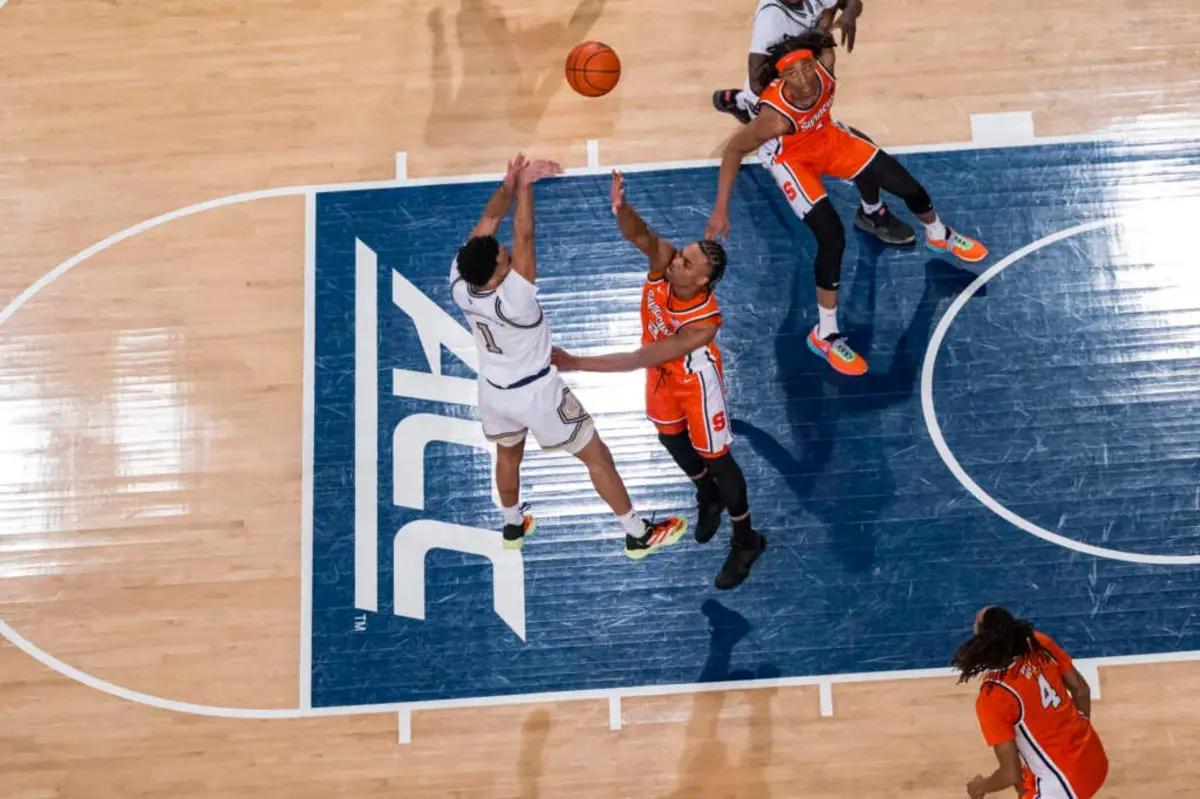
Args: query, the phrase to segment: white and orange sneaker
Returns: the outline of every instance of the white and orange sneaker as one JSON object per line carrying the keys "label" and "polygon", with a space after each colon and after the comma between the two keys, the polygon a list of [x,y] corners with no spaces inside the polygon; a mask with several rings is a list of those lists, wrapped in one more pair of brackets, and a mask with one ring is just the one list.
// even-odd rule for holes
{"label": "white and orange sneaker", "polygon": [[868,369],[868,365],[864,358],[852,350],[840,333],[834,333],[822,339],[818,337],[819,326],[814,326],[807,338],[807,345],[812,352],[827,361],[834,370],[842,374],[853,376],[860,376],[866,373]]}
{"label": "white and orange sneaker", "polygon": [[626,534],[625,555],[631,559],[637,560],[642,559],[664,547],[677,543],[689,527],[686,520],[680,517],[669,517],[662,521],[654,523],[644,520],[645,532],[640,538]]}
{"label": "white and orange sneaker", "polygon": [[955,231],[946,225],[946,238],[939,240],[931,239],[927,232],[925,242],[927,249],[942,254],[950,254],[966,262],[976,263],[988,257],[988,249],[979,241]]}

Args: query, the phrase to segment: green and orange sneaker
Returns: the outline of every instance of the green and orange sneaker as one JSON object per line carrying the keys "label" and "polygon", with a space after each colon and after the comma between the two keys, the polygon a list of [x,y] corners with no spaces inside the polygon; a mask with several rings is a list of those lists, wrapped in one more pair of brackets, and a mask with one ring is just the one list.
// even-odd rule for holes
{"label": "green and orange sneaker", "polygon": [[637,537],[626,534],[625,553],[630,559],[639,560],[644,558],[664,547],[677,543],[689,527],[686,520],[680,517],[669,517],[662,521],[654,523],[644,520],[645,530],[644,535]]}
{"label": "green and orange sneaker", "polygon": [[525,538],[536,532],[537,524],[535,517],[531,513],[525,512],[528,506],[522,506],[523,519],[521,524],[506,524],[503,529],[503,548],[509,550],[518,550],[522,548]]}
{"label": "green and orange sneaker", "polygon": [[940,254],[950,254],[964,261],[971,263],[977,263],[987,257],[988,249],[979,241],[955,231],[946,226],[946,239],[937,240],[931,239],[927,233],[925,241],[927,249]]}
{"label": "green and orange sneaker", "polygon": [[865,359],[852,350],[840,333],[834,333],[822,339],[818,337],[819,326],[814,326],[807,338],[807,345],[812,352],[827,361],[834,370],[842,374],[853,376],[860,376],[866,373],[868,369],[868,365]]}

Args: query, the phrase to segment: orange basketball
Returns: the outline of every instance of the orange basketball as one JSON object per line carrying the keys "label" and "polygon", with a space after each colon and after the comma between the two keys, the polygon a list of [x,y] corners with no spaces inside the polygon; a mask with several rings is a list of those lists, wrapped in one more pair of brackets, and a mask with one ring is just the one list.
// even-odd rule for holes
{"label": "orange basketball", "polygon": [[595,41],[586,41],[579,44],[571,50],[566,59],[565,76],[568,84],[577,92],[588,97],[599,97],[611,91],[619,81],[621,70],[620,60],[614,50],[604,43]]}

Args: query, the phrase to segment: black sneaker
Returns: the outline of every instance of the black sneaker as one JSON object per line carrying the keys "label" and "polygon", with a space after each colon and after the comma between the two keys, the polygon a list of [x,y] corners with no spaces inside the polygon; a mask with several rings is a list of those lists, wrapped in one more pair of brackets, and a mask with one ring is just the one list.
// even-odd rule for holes
{"label": "black sneaker", "polygon": [[688,525],[686,520],[680,517],[669,517],[662,521],[654,523],[644,520],[645,532],[640,538],[626,534],[625,555],[631,559],[638,560],[642,559],[664,547],[676,544],[686,531]]}
{"label": "black sneaker", "polygon": [[740,544],[736,539],[731,543],[730,551],[721,569],[715,579],[715,587],[722,590],[729,590],[738,586],[748,577],[751,567],[767,546],[767,538],[755,531],[757,541],[751,545]]}
{"label": "black sneaker", "polygon": [[716,110],[733,115],[741,124],[748,124],[751,120],[750,113],[738,106],[737,99],[740,91],[736,89],[722,89],[713,93],[713,104]]}
{"label": "black sneaker", "polygon": [[866,213],[860,203],[855,216],[854,223],[857,228],[875,236],[881,241],[890,245],[907,245],[915,243],[916,238],[914,229],[890,213],[886,205],[882,205],[879,209],[870,214]]}
{"label": "black sneaker", "polygon": [[521,524],[506,524],[503,528],[503,549],[518,550],[522,548],[525,538],[535,532],[537,525],[535,517],[528,512],[528,505],[521,505],[523,520]]}
{"label": "black sneaker", "polygon": [[699,543],[706,543],[712,538],[720,527],[724,506],[719,502],[710,502],[702,500],[697,496],[698,516],[694,534],[695,540]]}

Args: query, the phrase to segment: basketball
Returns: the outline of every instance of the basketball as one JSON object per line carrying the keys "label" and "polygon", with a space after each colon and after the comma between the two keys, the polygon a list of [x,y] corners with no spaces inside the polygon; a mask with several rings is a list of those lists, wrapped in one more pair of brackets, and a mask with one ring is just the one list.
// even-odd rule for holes
{"label": "basketball", "polygon": [[620,78],[621,70],[620,60],[614,50],[604,43],[595,41],[585,41],[574,47],[569,53],[566,60],[565,73],[566,80],[570,87],[580,94],[589,97],[598,97],[609,93],[617,84]]}

